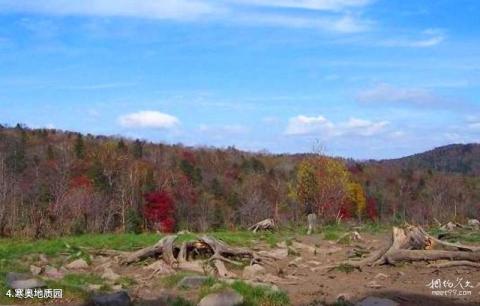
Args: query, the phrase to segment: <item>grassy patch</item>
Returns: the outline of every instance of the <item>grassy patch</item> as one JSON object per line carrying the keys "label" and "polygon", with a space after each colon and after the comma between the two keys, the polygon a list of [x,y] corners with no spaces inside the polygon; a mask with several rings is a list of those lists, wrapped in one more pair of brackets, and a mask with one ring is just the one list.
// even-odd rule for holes
{"label": "grassy patch", "polygon": [[330,225],[326,225],[322,227],[321,231],[323,234],[323,238],[326,240],[337,240],[345,234],[348,230],[346,226],[342,224],[332,224]]}
{"label": "grassy patch", "polygon": [[244,306],[282,306],[291,305],[287,294],[283,292],[279,291],[273,291],[267,288],[258,287],[254,287],[244,282],[236,281],[230,287],[236,291],[244,297]]}
{"label": "grassy patch", "polygon": [[183,278],[187,276],[191,276],[196,275],[195,273],[185,272],[179,272],[174,274],[168,275],[162,278],[161,279],[160,281],[163,286],[167,288],[174,288]]}
{"label": "grassy patch", "polygon": [[480,232],[472,230],[466,229],[460,229],[450,232],[445,231],[437,227],[433,228],[430,228],[428,231],[431,235],[437,237],[440,235],[445,235],[442,239],[450,242],[455,242],[469,244],[480,244]]}
{"label": "grassy patch", "polygon": [[223,291],[228,288],[230,288],[234,290],[244,297],[244,302],[241,306],[284,306],[291,305],[287,294],[281,291],[274,291],[267,287],[255,287],[241,281],[236,281],[232,284],[228,284],[211,278],[210,281],[205,283],[200,289],[199,298],[200,299],[209,294]]}
{"label": "grassy patch", "polygon": [[343,263],[339,265],[336,268],[337,271],[344,272],[348,274],[349,273],[353,272],[356,269],[351,265],[347,264],[343,264]]}

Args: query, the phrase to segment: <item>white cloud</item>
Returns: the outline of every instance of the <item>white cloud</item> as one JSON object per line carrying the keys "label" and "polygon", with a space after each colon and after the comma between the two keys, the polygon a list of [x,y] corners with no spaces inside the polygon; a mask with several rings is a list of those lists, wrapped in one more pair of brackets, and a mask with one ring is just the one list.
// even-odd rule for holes
{"label": "white cloud", "polygon": [[290,119],[285,132],[288,135],[303,135],[316,133],[320,133],[326,136],[330,136],[334,129],[334,125],[328,120],[324,117],[320,115],[315,117],[311,117],[302,115],[290,118]]}
{"label": "white cloud", "polygon": [[303,115],[301,115],[290,118],[285,133],[287,135],[317,135],[323,138],[329,138],[348,135],[365,136],[371,136],[376,135],[384,131],[389,122],[387,121],[380,121],[376,122],[368,120],[356,118],[350,118],[347,122],[333,123],[322,115],[312,117]]}
{"label": "white cloud", "polygon": [[119,117],[118,121],[122,126],[132,128],[149,128],[166,129],[173,128],[179,125],[180,121],[174,116],[164,113],[156,111],[139,111],[139,112],[127,114]]}
{"label": "white cloud", "polygon": [[360,91],[355,98],[360,102],[367,103],[401,103],[421,105],[433,105],[446,102],[446,100],[433,94],[433,93],[425,89],[413,88],[400,88],[389,85],[389,84],[382,83],[373,87]]}
{"label": "white cloud", "polygon": [[351,118],[344,124],[344,130],[346,133],[355,134],[363,136],[370,136],[375,135],[379,133],[384,130],[384,128],[388,125],[388,121],[384,121],[374,122],[367,120],[355,118]]}
{"label": "white cloud", "polygon": [[437,29],[427,29],[421,33],[422,38],[402,38],[392,39],[381,42],[381,45],[388,47],[404,47],[421,48],[432,47],[437,45],[443,42],[446,38],[445,34],[441,30]]}

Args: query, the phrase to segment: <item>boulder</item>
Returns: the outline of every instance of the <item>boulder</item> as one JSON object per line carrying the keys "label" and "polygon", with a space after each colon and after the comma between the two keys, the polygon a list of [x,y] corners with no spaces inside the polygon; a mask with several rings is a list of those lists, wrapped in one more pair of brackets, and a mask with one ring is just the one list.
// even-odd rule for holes
{"label": "boulder", "polygon": [[43,275],[49,278],[56,279],[61,279],[63,278],[65,274],[57,268],[47,265],[44,269]]}
{"label": "boulder", "polygon": [[400,304],[392,300],[385,298],[372,297],[368,297],[355,304],[355,306],[396,306],[400,305]]}
{"label": "boulder", "polygon": [[269,251],[262,251],[258,252],[260,255],[270,257],[279,260],[284,259],[288,257],[288,248],[276,248],[276,249]]}
{"label": "boulder", "polygon": [[120,277],[121,276],[116,273],[110,268],[105,268],[104,272],[101,277],[104,279],[112,281],[117,281]]}
{"label": "boulder", "polygon": [[30,266],[30,270],[33,276],[34,275],[39,275],[42,271],[42,269],[41,268],[34,265],[32,265]]}
{"label": "boulder", "polygon": [[198,306],[233,306],[242,305],[244,301],[243,296],[236,292],[232,290],[227,290],[216,293],[210,294],[201,299]]}
{"label": "boulder", "polygon": [[468,225],[478,230],[480,227],[480,221],[476,219],[469,219],[468,221]]}
{"label": "boulder", "polygon": [[186,288],[191,289],[200,287],[207,281],[208,277],[206,276],[186,276],[180,280],[178,284],[178,287],[182,288]]}
{"label": "boulder", "polygon": [[253,280],[257,279],[261,276],[265,274],[266,272],[265,268],[260,265],[256,264],[253,265],[244,267],[243,274],[242,273],[243,278]]}
{"label": "boulder", "polygon": [[83,259],[78,259],[71,262],[65,266],[67,269],[74,270],[81,270],[88,269],[89,266],[87,262]]}
{"label": "boulder", "polygon": [[43,281],[37,279],[28,274],[21,273],[9,272],[6,277],[6,283],[9,288],[14,289],[31,289],[45,287],[46,285],[47,284]]}
{"label": "boulder", "polygon": [[121,291],[113,293],[97,295],[93,296],[90,301],[87,305],[90,306],[129,306],[133,305],[129,296],[125,291]]}

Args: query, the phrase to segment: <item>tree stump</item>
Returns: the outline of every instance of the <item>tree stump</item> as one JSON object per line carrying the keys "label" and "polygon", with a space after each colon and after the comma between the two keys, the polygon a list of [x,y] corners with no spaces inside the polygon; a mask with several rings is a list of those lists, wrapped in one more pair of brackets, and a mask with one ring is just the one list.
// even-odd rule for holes
{"label": "tree stump", "polygon": [[313,213],[307,215],[308,228],[307,233],[309,235],[316,231],[317,227],[317,215]]}

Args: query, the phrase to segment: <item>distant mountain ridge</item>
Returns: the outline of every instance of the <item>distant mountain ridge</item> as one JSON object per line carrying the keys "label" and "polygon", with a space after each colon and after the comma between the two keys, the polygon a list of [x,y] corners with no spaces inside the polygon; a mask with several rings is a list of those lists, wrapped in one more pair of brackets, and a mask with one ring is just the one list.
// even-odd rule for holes
{"label": "distant mountain ridge", "polygon": [[404,168],[416,169],[427,169],[444,172],[454,173],[458,173],[477,176],[480,175],[480,143],[471,143],[469,144],[454,144],[438,147],[432,150],[396,159],[384,160],[378,161],[379,164],[386,165],[392,165]]}

